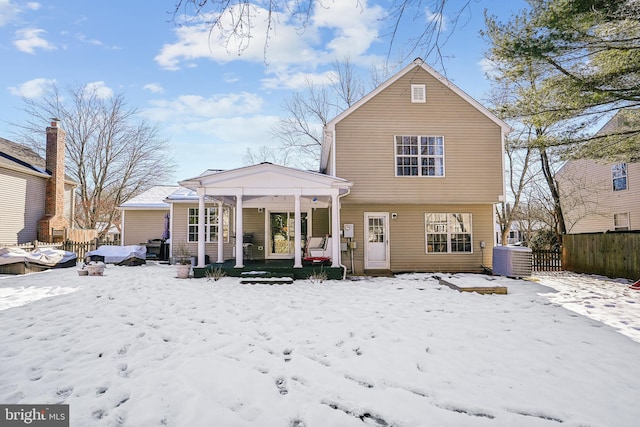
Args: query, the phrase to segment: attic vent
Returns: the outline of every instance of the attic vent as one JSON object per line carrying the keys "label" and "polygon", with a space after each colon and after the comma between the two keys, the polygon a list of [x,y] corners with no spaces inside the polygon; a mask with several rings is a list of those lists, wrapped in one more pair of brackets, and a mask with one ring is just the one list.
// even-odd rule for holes
{"label": "attic vent", "polygon": [[413,85],[412,83],[411,88],[411,102],[414,103],[426,103],[426,85]]}

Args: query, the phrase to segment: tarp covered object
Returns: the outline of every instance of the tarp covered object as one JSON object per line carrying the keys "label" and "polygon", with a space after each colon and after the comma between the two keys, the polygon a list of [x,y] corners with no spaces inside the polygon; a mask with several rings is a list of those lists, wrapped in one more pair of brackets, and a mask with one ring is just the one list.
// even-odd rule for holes
{"label": "tarp covered object", "polygon": [[103,262],[108,263],[119,264],[131,259],[136,258],[144,261],[146,258],[146,247],[138,245],[118,246],[104,245],[93,251],[87,252],[86,257],[90,258],[94,256],[99,256],[104,258]]}
{"label": "tarp covered object", "polygon": [[0,248],[0,265],[4,265],[25,262],[51,267],[74,265],[77,258],[76,253],[52,248],[41,248],[28,252],[21,248]]}

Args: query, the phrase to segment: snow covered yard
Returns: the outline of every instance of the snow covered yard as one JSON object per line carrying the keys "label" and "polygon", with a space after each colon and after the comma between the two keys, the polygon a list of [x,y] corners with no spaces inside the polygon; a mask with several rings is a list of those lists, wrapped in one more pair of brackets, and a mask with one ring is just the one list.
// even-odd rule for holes
{"label": "snow covered yard", "polygon": [[[509,287],[509,295],[464,294],[440,285],[431,275],[415,274],[393,278],[317,283],[298,281],[291,285],[238,285],[238,279],[227,278],[217,281],[176,279],[174,267],[150,264],[137,267],[108,266],[103,277],[78,277],[75,268],[0,279],[0,403],[68,403],[72,426],[414,426],[637,426],[640,415],[640,292],[629,290],[625,284],[584,276],[544,274],[539,283],[498,278],[491,283]],[[456,275],[462,280],[485,282],[486,276]]]}

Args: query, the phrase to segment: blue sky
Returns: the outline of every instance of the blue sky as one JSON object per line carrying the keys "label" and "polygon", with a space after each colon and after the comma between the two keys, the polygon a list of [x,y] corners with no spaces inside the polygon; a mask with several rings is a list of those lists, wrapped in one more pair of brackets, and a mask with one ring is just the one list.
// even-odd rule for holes
{"label": "blue sky", "polygon": [[[0,136],[11,140],[16,129],[9,124],[26,120],[21,97],[38,97],[47,83],[53,81],[62,89],[78,85],[92,85],[106,96],[122,93],[130,107],[137,107],[147,119],[158,123],[163,137],[169,140],[178,166],[176,175],[167,176],[166,184],[194,176],[209,168],[226,169],[240,166],[247,149],[278,145],[272,134],[273,125],[284,115],[283,99],[301,87],[306,78],[321,83],[335,60],[348,56],[366,79],[373,64],[383,60],[389,48],[388,23],[380,21],[390,0],[338,0],[322,2],[326,7],[315,8],[310,24],[303,33],[284,17],[280,17],[270,41],[265,60],[262,21],[258,19],[249,46],[239,55],[237,49],[210,42],[208,26],[195,18],[180,27],[172,21],[174,1],[103,1],[69,0],[34,1],[0,0]],[[505,20],[527,4],[522,0],[472,0],[454,28],[451,19],[463,0],[449,0],[450,9],[444,13],[442,39],[448,39],[442,49],[445,69],[430,56],[426,60],[467,93],[482,102],[489,88],[483,69],[483,53],[486,47],[478,32],[484,25],[484,10]],[[407,37],[413,28],[436,17],[426,8],[399,36],[392,48],[391,60],[407,49]],[[408,54],[401,67],[416,57],[427,57],[421,51]]]}

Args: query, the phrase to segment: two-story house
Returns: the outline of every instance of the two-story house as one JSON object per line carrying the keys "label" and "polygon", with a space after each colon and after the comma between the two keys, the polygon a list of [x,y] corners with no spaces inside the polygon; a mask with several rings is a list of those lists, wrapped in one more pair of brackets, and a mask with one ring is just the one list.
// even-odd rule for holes
{"label": "two-story house", "polygon": [[0,208],[0,244],[19,244],[38,240],[46,242],[64,238],[65,230],[73,227],[74,218],[74,194],[77,183],[65,174],[65,132],[58,127],[58,123],[54,121],[46,130],[46,159],[42,158],[26,146],[0,138]]}
{"label": "two-story house", "polygon": [[[563,210],[568,232],[572,234],[613,231],[640,230],[640,162],[607,162],[588,159],[574,159],[566,162],[556,174],[556,179],[559,185]],[[627,111],[622,109],[615,115],[598,131],[596,135],[604,135],[614,133],[624,129]]]}
{"label": "two-story house", "polygon": [[[494,205],[504,199],[503,140],[510,127],[422,61],[417,59],[326,125],[319,172],[303,171],[267,163],[225,171],[213,171],[179,182],[181,188],[163,200],[169,205],[171,245],[186,245],[198,258],[198,265],[203,266],[207,255],[213,263],[235,258],[235,267],[242,267],[246,259],[291,259],[295,267],[302,267],[308,237],[324,237],[324,254],[330,255],[332,267],[344,267],[358,273],[373,271],[456,271],[479,272],[491,265],[494,227]],[[144,215],[144,206],[136,205],[137,213],[132,215],[124,204],[124,244],[138,244],[127,240],[127,218]]]}

